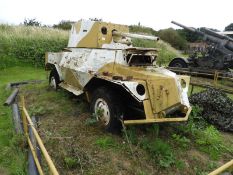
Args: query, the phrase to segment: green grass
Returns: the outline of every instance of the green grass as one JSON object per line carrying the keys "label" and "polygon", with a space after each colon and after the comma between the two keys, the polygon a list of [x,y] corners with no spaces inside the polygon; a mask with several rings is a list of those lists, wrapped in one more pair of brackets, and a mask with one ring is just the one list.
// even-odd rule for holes
{"label": "green grass", "polygon": [[[183,158],[184,154],[189,151],[200,152],[199,154],[203,155],[202,164],[207,165],[209,160],[214,164],[222,159],[228,160],[233,154],[233,149],[232,145],[223,138],[223,134],[219,131],[213,126],[207,123],[201,116],[201,111],[202,109],[197,106],[193,106],[193,109],[188,121],[189,122],[183,123],[173,123],[167,124],[165,123],[160,125],[159,129],[157,125],[148,126],[144,129],[139,129],[138,127],[134,126],[127,127],[126,133],[131,144],[144,150],[148,153],[153,161],[161,168],[170,168],[175,167],[180,170],[187,169],[187,167],[184,160],[188,160],[193,158],[188,156],[184,159]],[[215,168],[212,166],[204,166],[193,164],[198,168],[192,167],[191,168],[200,173],[205,171],[209,172]]]}
{"label": "green grass", "polygon": [[20,62],[23,62],[23,65],[28,64],[32,64],[40,67],[44,65],[45,52],[58,51],[62,49],[67,46],[68,38],[68,31],[66,31],[55,29],[43,27],[21,26],[12,26],[8,25],[0,24],[0,56],[1,60],[0,69],[3,68],[14,66]]}
{"label": "green grass", "polygon": [[19,145],[21,141],[20,136],[16,135],[14,132],[12,121],[12,115],[10,107],[5,107],[2,105],[8,96],[11,92],[11,90],[6,90],[6,86],[9,82],[13,82],[25,80],[40,79],[45,79],[45,71],[42,69],[37,69],[27,66],[22,67],[13,67],[6,69],[0,70],[0,166],[5,170],[7,174],[11,174],[20,175],[26,174],[26,166],[27,168],[26,160],[27,156],[26,153],[25,148],[20,148]]}
{"label": "green grass", "polygon": [[200,150],[208,154],[211,158],[211,159],[215,160],[219,159],[219,158],[224,151],[226,151],[226,149],[224,145],[220,134],[218,130],[213,126],[209,126],[201,132],[196,132],[196,138],[195,142]]}
{"label": "green grass", "polygon": [[[187,124],[183,123],[159,124],[127,127],[126,133],[131,144],[131,149],[128,145],[125,135],[121,138],[101,132],[101,127],[94,121],[85,121],[90,118],[82,114],[89,112],[85,103],[81,102],[81,98],[76,98],[69,93],[61,89],[56,92],[49,88],[47,82],[35,85],[28,85],[21,88],[21,92],[25,93],[27,101],[27,108],[30,114],[40,116],[40,118],[47,121],[43,123],[43,127],[49,131],[44,139],[48,150],[53,160],[60,160],[58,167],[62,166],[67,170],[79,170],[82,165],[86,171],[91,159],[87,156],[93,156],[93,149],[96,154],[100,152],[105,156],[99,156],[107,161],[111,161],[104,155],[112,154],[119,157],[123,156],[132,159],[130,162],[139,154],[139,158],[144,157],[165,173],[171,171],[175,170],[179,172],[187,171],[190,169],[199,173],[206,172],[214,169],[213,166],[207,166],[209,161],[218,163],[220,159],[227,160],[229,156],[225,156],[224,154],[232,155],[232,151],[224,148],[225,143],[219,137],[223,136],[213,127],[208,125],[201,119],[200,110],[202,110],[195,106]],[[3,167],[10,174],[26,174],[26,154],[17,146],[22,139],[14,134],[11,119],[11,113],[10,108],[0,105],[0,130],[8,131],[0,134],[0,167]],[[24,67],[13,67],[0,71],[0,95],[2,104],[11,92],[4,89],[6,85],[9,81],[17,81],[33,79],[46,79],[46,74],[44,70],[26,66]],[[202,165],[192,163],[192,158],[188,154],[189,150],[194,150],[206,156],[206,160],[201,160]],[[53,136],[64,137],[74,137],[74,140],[67,138],[65,146],[61,144],[55,155],[54,148],[60,142],[54,139],[48,139]],[[96,168],[99,164],[94,162],[92,166]],[[78,145],[82,142],[89,145],[83,146]],[[80,156],[80,150],[75,151],[76,148],[83,149]],[[51,124],[51,119],[58,122]],[[136,164],[131,166],[135,168]],[[192,164],[186,165],[187,162]],[[141,174],[147,173],[142,171]],[[112,166],[110,162],[108,166]],[[56,110],[56,115],[53,114]],[[67,125],[62,124],[67,122]],[[82,137],[79,137],[81,132]]]}
{"label": "green grass", "polygon": [[117,147],[117,144],[115,140],[110,136],[104,136],[106,137],[101,137],[96,140],[95,145],[96,145],[101,148],[103,149],[107,149]]}
{"label": "green grass", "polygon": [[163,140],[159,138],[153,139],[155,140],[150,140],[147,138],[145,138],[141,143],[141,147],[149,153],[151,157],[155,162],[156,164],[157,162],[159,166],[163,168],[167,168],[176,163],[176,159],[174,155],[173,151],[170,145]]}
{"label": "green grass", "polygon": [[65,157],[64,160],[64,162],[67,167],[67,168],[72,169],[78,166],[78,162],[79,163],[77,159],[72,157]]}
{"label": "green grass", "polygon": [[130,33],[136,33],[148,35],[154,35],[158,36],[158,32],[153,29],[149,27],[135,25],[131,25],[130,27],[129,25],[129,29]]}
{"label": "green grass", "polygon": [[[61,50],[67,46],[68,40],[68,31],[61,30],[50,28],[42,27],[20,26],[13,26],[0,24],[0,55],[1,61],[0,68],[5,68],[21,64],[23,66],[26,64],[34,65],[37,67],[42,67],[44,64],[45,52],[57,52]],[[159,50],[157,62],[160,65],[166,65],[169,61],[175,57],[183,56],[180,52],[176,50],[167,43],[161,40],[158,42],[137,39],[133,40],[134,46],[143,47],[154,48],[158,48]],[[144,33],[148,33],[151,29],[143,28]],[[136,30],[135,32],[140,32]]]}
{"label": "green grass", "polygon": [[[214,126],[209,124],[203,119],[201,115],[201,111],[202,109],[197,106],[193,106],[191,114],[187,123],[183,125],[177,126],[176,129],[178,130],[177,134],[173,134],[173,138],[176,142],[176,144],[180,144],[181,147],[186,148],[191,143],[190,140],[192,140],[192,142],[196,148],[202,152],[207,154],[210,158],[212,160],[217,160],[224,154],[226,154],[233,155],[233,147],[228,147],[224,142],[221,134]],[[190,139],[187,140],[186,136],[188,136]]]}
{"label": "green grass", "polygon": [[188,148],[188,145],[189,147],[191,140],[186,137],[178,134],[174,134],[173,133],[172,138],[175,142],[180,148],[184,149]]}

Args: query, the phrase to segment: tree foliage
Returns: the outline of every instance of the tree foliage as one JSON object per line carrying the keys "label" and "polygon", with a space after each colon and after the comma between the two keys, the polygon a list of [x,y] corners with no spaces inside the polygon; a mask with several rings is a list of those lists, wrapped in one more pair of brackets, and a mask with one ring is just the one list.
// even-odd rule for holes
{"label": "tree foliage", "polygon": [[[225,31],[233,31],[233,23],[229,24],[229,25],[225,27]],[[233,35],[229,35],[229,37],[233,38]]]}
{"label": "tree foliage", "polygon": [[25,18],[23,23],[24,23],[25,26],[41,26],[41,23],[40,22],[35,19],[37,18],[28,19],[30,18]]}
{"label": "tree foliage", "polygon": [[229,24],[229,25],[225,27],[225,31],[233,31],[233,23]]}
{"label": "tree foliage", "polygon": [[161,39],[167,42],[171,45],[177,49],[181,50],[185,50],[187,47],[187,42],[184,33],[183,35],[181,34],[177,31],[171,28],[167,29],[162,29],[164,30],[157,31],[152,28],[143,26],[140,24],[136,25],[133,25],[129,26],[130,33],[139,33],[143,34],[159,36]]}
{"label": "tree foliage", "polygon": [[186,42],[197,42],[202,40],[201,36],[200,36],[197,34],[193,32],[187,31],[189,30],[181,29],[177,29],[176,31],[178,32],[180,36],[186,40],[188,41]]}
{"label": "tree foliage", "polygon": [[68,20],[61,20],[58,24],[54,24],[53,27],[56,28],[64,30],[70,30],[72,26],[72,22],[73,23],[75,22]]}
{"label": "tree foliage", "polygon": [[181,50],[185,50],[187,47],[187,42],[184,37],[181,36],[183,35],[181,35],[175,30],[171,28],[167,28],[169,29],[164,29],[159,31],[158,33],[160,38],[165,41],[169,43],[174,47],[177,49]]}

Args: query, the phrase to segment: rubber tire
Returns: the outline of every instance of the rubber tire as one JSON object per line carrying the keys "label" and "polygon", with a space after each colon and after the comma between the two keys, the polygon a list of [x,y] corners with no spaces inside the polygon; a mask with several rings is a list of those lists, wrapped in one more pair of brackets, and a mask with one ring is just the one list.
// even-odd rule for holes
{"label": "rubber tire", "polygon": [[175,65],[178,64],[180,64],[182,66],[178,68],[187,68],[188,66],[186,62],[180,59],[174,59],[176,60],[172,60],[169,64],[169,67],[179,67]]}
{"label": "rubber tire", "polygon": [[53,89],[57,90],[59,86],[57,85],[60,83],[60,79],[56,69],[55,68],[51,70],[49,78],[49,86],[51,82],[51,78],[54,77],[56,84],[56,88]]}
{"label": "rubber tire", "polygon": [[96,102],[98,98],[100,98],[104,99],[107,104],[109,108],[110,114],[110,120],[108,124],[106,125],[104,125],[106,131],[115,134],[119,134],[122,128],[122,124],[120,120],[120,118],[122,118],[124,114],[123,106],[119,98],[117,98],[116,93],[115,94],[112,90],[105,87],[100,87],[93,92],[90,105],[90,109],[92,113],[95,113],[95,102]]}

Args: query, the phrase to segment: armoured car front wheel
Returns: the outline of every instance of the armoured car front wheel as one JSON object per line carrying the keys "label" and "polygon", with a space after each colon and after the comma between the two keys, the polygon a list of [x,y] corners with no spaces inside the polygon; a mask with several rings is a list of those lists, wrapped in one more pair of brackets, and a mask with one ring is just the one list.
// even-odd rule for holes
{"label": "armoured car front wheel", "polygon": [[59,78],[59,76],[56,70],[57,69],[53,69],[50,73],[49,80],[49,84],[53,89],[57,90],[58,88],[58,84],[60,83]]}
{"label": "armoured car front wheel", "polygon": [[90,107],[91,107],[91,112],[95,114],[97,121],[100,121],[104,126],[106,130],[107,131],[113,133],[119,133],[122,127],[120,119],[122,118],[124,113],[123,110],[123,106],[120,102],[119,98],[113,93],[113,91],[105,87],[101,87],[94,91],[92,95]]}

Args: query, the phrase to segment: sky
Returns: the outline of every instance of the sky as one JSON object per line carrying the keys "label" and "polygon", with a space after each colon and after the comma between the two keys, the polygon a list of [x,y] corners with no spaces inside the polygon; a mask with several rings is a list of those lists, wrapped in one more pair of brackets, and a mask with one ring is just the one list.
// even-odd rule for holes
{"label": "sky", "polygon": [[116,1],[110,0],[0,0],[0,23],[17,24],[23,23],[25,18],[35,18],[43,24],[50,25],[59,23],[59,21],[64,20],[78,21],[80,19],[98,18],[108,22],[130,25],[139,23],[144,26],[151,27],[157,30],[171,27],[176,28],[180,28],[170,23],[173,20],[188,26],[197,27],[205,27],[214,28],[223,31],[226,26],[233,22],[233,0],[223,0],[219,1],[215,0],[114,0]]}

